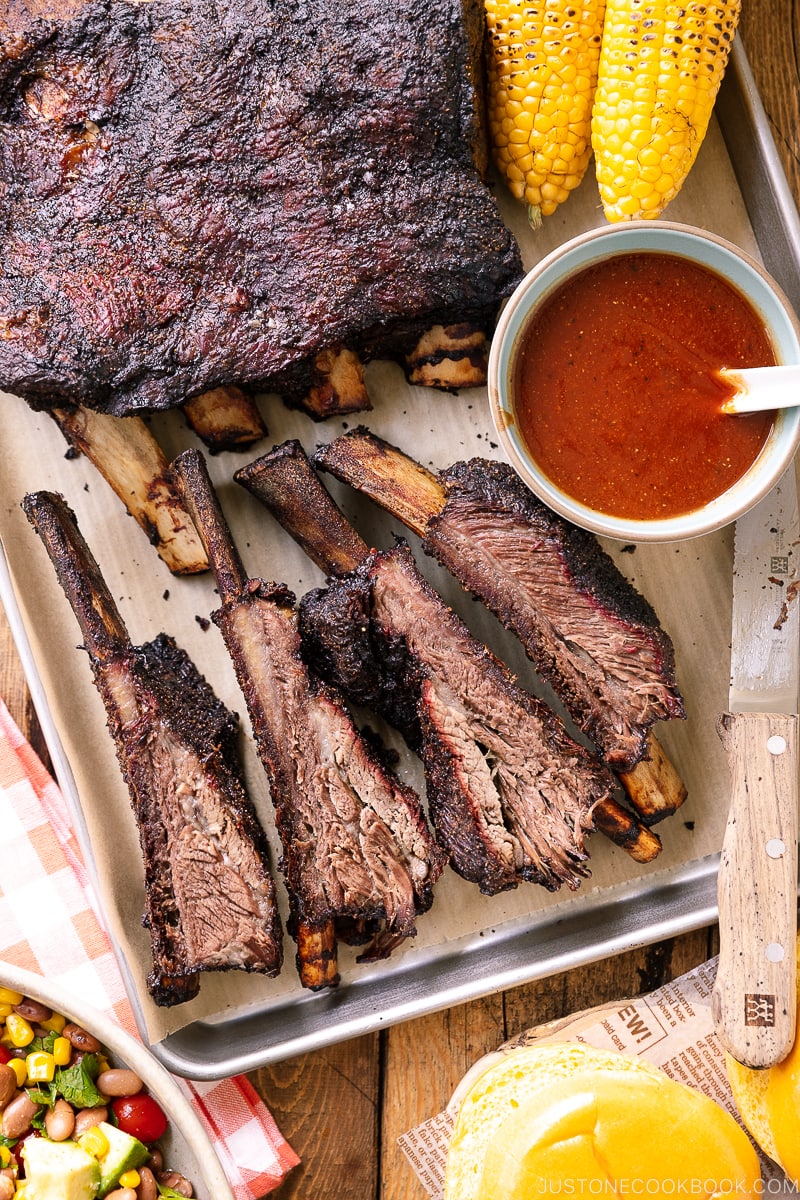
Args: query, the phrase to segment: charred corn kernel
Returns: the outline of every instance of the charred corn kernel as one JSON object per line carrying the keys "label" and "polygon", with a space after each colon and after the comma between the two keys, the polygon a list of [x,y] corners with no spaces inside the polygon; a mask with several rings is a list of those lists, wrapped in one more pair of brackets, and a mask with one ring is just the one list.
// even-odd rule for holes
{"label": "charred corn kernel", "polygon": [[59,1036],[54,1039],[52,1053],[56,1066],[65,1066],[69,1064],[73,1047],[67,1038]]}
{"label": "charred corn kernel", "polygon": [[590,127],[592,102],[597,76],[605,0],[484,0],[488,35],[487,66],[488,119],[495,162],[514,196],[528,205],[531,222],[537,224],[542,215],[551,215],[583,178],[591,157]]}
{"label": "charred corn kernel", "polygon": [[738,23],[741,0],[712,3],[689,0],[677,5],[673,0],[607,0],[602,45],[592,119],[592,143],[595,155],[598,185],[605,214],[608,221],[658,217],[684,184],[705,136]]}
{"label": "charred corn kernel", "polygon": [[56,1065],[54,1055],[46,1051],[41,1050],[29,1053],[25,1059],[28,1081],[33,1082],[50,1082],[54,1079]]}
{"label": "charred corn kernel", "polygon": [[137,1170],[133,1169],[123,1173],[120,1177],[118,1182],[120,1187],[135,1189],[141,1183],[141,1176]]}
{"label": "charred corn kernel", "polygon": [[32,1027],[28,1021],[24,1018],[15,1013],[11,1013],[6,1019],[6,1030],[13,1046],[20,1048],[30,1044],[34,1038],[34,1032]]}
{"label": "charred corn kernel", "polygon": [[24,1059],[20,1058],[11,1058],[7,1064],[15,1074],[18,1087],[23,1087],[27,1080],[27,1067]]}
{"label": "charred corn kernel", "polygon": [[97,1126],[93,1126],[78,1138],[78,1143],[83,1150],[95,1157],[99,1158],[108,1153],[109,1147],[108,1139],[102,1130]]}
{"label": "charred corn kernel", "polygon": [[0,1003],[6,1003],[14,1006],[20,1004],[24,998],[22,994],[14,990],[0,986]]}
{"label": "charred corn kernel", "polygon": [[50,1017],[41,1022],[43,1028],[56,1033],[60,1035],[66,1024],[66,1017],[59,1013],[53,1012]]}

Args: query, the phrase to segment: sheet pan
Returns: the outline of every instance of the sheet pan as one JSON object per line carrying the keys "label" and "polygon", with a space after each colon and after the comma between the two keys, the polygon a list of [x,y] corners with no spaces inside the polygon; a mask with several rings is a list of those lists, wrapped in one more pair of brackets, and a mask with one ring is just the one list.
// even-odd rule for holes
{"label": "sheet pan", "polygon": [[[303,993],[294,974],[292,942],[281,978],[271,982],[235,973],[204,976],[198,999],[171,1010],[156,1009],[145,992],[150,942],[141,927],[142,895],[141,866],[129,804],[84,654],[78,651],[79,631],[42,550],[18,506],[26,490],[59,489],[68,498],[109,582],[135,641],[143,641],[165,628],[188,650],[226,703],[242,715],[244,706],[217,631],[203,620],[217,604],[210,576],[175,580],[87,462],[65,458],[65,444],[52,420],[5,396],[4,468],[0,485],[0,589],[55,766],[100,896],[142,1036],[172,1072],[201,1080],[235,1073],[710,923],[716,918],[716,870],[727,808],[726,765],[714,722],[726,703],[730,617],[731,530],[668,547],[606,545],[621,567],[652,602],[673,639],[689,719],[660,727],[657,734],[689,786],[689,798],[678,814],[658,827],[665,851],[644,869],[598,835],[591,840],[593,874],[578,893],[549,895],[531,885],[488,899],[448,871],[439,885],[433,910],[419,921],[419,935],[383,964],[358,965],[352,952],[341,951],[342,985],[333,993]],[[800,307],[800,221],[783,176],[742,46],[737,43],[712,126],[690,179],[668,212],[669,219],[705,226],[760,256]],[[374,408],[362,421],[434,469],[475,454],[498,457],[483,389],[448,396],[409,387],[395,365],[374,362],[366,372]],[[299,595],[323,578],[256,502],[230,481],[236,467],[287,437],[297,437],[308,451],[339,434],[353,419],[317,423],[264,397],[269,439],[245,455],[221,454],[209,463],[250,574],[285,580]],[[574,233],[604,223],[592,176],[536,234],[526,224],[524,212],[505,198],[504,214],[520,240],[527,266]],[[504,658],[526,686],[548,697],[516,642],[429,559],[419,556],[420,567],[476,632]],[[339,484],[330,488],[369,543],[388,545],[399,527]],[[268,790],[243,717],[246,777],[278,858]],[[178,413],[153,418],[153,427],[169,455],[195,442]],[[399,751],[403,777],[422,790],[420,765],[390,733]]]}

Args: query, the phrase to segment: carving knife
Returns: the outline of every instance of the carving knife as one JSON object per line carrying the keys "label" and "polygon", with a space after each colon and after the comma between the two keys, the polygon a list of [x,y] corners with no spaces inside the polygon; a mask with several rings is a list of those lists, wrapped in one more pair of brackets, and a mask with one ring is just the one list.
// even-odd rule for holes
{"label": "carving knife", "polygon": [[787,1056],[795,1038],[796,1004],[798,735],[798,661],[800,657],[800,531],[795,470],[793,465],[774,489],[735,524],[734,542],[733,612],[729,711],[720,718],[719,729],[730,768],[730,810],[723,841],[718,880],[720,940],[719,965],[712,998],[712,1014],[721,1044],[742,1064],[759,1069],[773,1065]]}

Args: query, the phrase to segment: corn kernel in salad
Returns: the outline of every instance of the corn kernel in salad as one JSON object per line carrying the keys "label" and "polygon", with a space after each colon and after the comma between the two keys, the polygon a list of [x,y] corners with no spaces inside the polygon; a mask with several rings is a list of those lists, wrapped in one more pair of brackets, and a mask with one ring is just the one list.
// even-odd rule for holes
{"label": "corn kernel in salad", "polygon": [[34,1039],[35,1034],[33,1028],[26,1019],[13,1012],[6,1019],[6,1032],[14,1047],[22,1048],[31,1043]]}
{"label": "corn kernel in salad", "polygon": [[33,1082],[51,1082],[55,1076],[56,1064],[54,1054],[43,1050],[38,1050],[28,1054],[25,1059],[28,1081]]}

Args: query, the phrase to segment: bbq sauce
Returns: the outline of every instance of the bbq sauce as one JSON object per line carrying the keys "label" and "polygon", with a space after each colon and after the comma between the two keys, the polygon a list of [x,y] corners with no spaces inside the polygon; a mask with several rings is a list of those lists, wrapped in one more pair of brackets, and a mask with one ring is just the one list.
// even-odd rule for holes
{"label": "bbq sauce", "polygon": [[746,298],[715,273],[678,256],[637,252],[613,256],[589,267],[554,292],[525,330],[513,367],[514,412],[521,436],[542,470],[563,491],[596,510],[612,516],[639,519],[664,519],[696,510],[731,487],[755,461],[773,425],[773,412],[731,416],[721,411],[732,390],[714,374],[719,368],[773,365],[776,357],[761,319]]}

